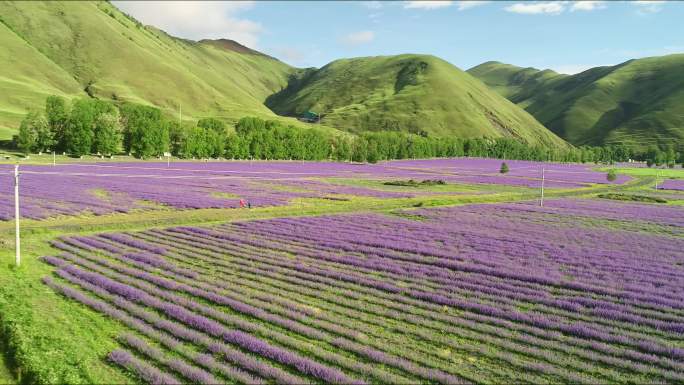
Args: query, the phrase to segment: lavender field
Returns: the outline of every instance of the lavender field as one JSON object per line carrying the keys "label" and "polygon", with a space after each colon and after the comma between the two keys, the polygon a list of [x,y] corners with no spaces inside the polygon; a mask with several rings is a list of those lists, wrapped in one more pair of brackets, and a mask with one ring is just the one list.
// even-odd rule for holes
{"label": "lavender field", "polygon": [[[684,197],[669,184],[650,175],[620,173],[610,182],[605,171],[589,165],[507,161],[509,173],[500,174],[501,160],[461,158],[383,162],[375,165],[325,162],[224,162],[64,164],[20,166],[21,216],[23,262],[21,269],[9,264],[0,275],[0,308],[7,324],[20,325],[11,349],[21,353],[25,382],[54,383],[268,383],[451,384],[550,383],[615,384],[684,383]],[[0,166],[0,243],[14,246],[12,166]],[[541,199],[542,169],[544,174],[545,200]],[[10,261],[13,247],[2,250]],[[240,208],[241,199],[252,207]]]}
{"label": "lavender field", "polygon": [[684,180],[678,179],[666,179],[663,183],[658,186],[659,189],[667,190],[671,190],[684,191]]}
{"label": "lavender field", "polygon": [[[124,325],[115,347],[104,359],[145,382],[156,383],[521,383],[684,383],[684,208],[586,199],[551,199],[542,207],[533,202],[471,205],[377,213],[358,213],[234,222],[210,227],[185,226],[132,232],[59,237],[51,243],[59,252],[41,259],[55,269],[42,280],[53,291]],[[420,162],[405,162],[401,167],[420,167]]]}
{"label": "lavender field", "polygon": [[[255,207],[288,205],[293,198],[354,197],[394,198],[430,195],[430,191],[388,191],[384,189],[335,183],[339,179],[370,180],[380,181],[441,179],[447,183],[486,187],[507,186],[538,189],[541,185],[541,171],[545,169],[545,187],[574,189],[596,184],[622,184],[631,179],[621,174],[615,182],[607,182],[604,172],[592,171],[588,165],[509,161],[510,173],[499,174],[501,160],[489,159],[454,159],[399,161],[386,162],[377,165],[315,162],[250,162],[172,163],[168,168],[166,163],[126,163],[74,164],[51,166],[21,165],[21,215],[26,218],[39,219],[68,215],[94,214],[99,215],[120,212],[160,209],[237,208],[241,199],[247,200]],[[7,220],[13,217],[13,166],[0,164],[0,220]]]}

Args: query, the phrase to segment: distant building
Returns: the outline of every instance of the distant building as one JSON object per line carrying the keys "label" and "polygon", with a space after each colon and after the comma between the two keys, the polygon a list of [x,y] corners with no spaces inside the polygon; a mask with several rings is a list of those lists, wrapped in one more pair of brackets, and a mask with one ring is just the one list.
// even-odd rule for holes
{"label": "distant building", "polygon": [[318,123],[320,120],[320,115],[312,111],[307,111],[298,119],[301,121],[312,123]]}

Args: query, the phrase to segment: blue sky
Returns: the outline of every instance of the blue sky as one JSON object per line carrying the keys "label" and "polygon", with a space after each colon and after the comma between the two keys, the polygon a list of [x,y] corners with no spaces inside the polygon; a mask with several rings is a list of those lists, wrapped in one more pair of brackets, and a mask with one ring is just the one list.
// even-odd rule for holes
{"label": "blue sky", "polygon": [[566,73],[575,73],[594,66],[616,64],[632,58],[684,52],[684,3],[657,1],[618,2],[614,1],[488,1],[306,1],[176,2],[115,2],[115,5],[146,23],[159,27],[174,35],[197,40],[204,38],[231,38],[298,67],[320,67],[333,60],[345,57],[422,53],[439,56],[465,70],[490,59],[518,65],[552,69]]}

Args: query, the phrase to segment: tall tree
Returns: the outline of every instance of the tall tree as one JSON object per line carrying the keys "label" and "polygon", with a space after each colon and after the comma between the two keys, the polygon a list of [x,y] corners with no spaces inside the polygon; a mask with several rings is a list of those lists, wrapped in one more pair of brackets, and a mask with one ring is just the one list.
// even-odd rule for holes
{"label": "tall tree", "polygon": [[34,127],[34,123],[36,119],[37,113],[31,110],[21,122],[16,142],[17,148],[25,154],[31,153],[35,148],[37,139],[37,135]]}
{"label": "tall tree", "polygon": [[221,134],[225,134],[226,130],[226,126],[224,122],[218,119],[214,118],[204,118],[197,121],[197,126],[202,128],[209,129]]}
{"label": "tall tree", "polygon": [[118,109],[111,112],[99,114],[96,119],[94,125],[94,151],[103,155],[110,155],[115,154],[121,151],[122,141],[122,130]]}
{"label": "tall tree", "polygon": [[160,109],[152,107],[128,103],[122,106],[121,110],[122,122],[124,129],[124,147],[126,151],[133,153],[137,157],[144,158],[157,155],[161,155],[169,149],[169,130],[170,124],[163,120]]}
{"label": "tall tree", "polygon": [[117,110],[115,106],[107,102],[95,99],[78,99],[72,105],[67,126],[65,133],[65,140],[66,150],[72,154],[79,156],[87,154],[92,152],[95,134],[95,122],[100,114],[111,113]]}
{"label": "tall tree", "polygon": [[45,112],[49,128],[53,135],[55,142],[55,151],[66,151],[66,142],[65,133],[67,128],[69,113],[67,103],[65,98],[57,95],[51,95],[46,98],[45,108]]}
{"label": "tall tree", "polygon": [[42,113],[35,111],[30,111],[22,121],[20,125],[19,132],[17,136],[17,146],[23,153],[27,154],[33,152],[40,152],[50,150],[54,144],[53,135],[48,126],[48,121]]}

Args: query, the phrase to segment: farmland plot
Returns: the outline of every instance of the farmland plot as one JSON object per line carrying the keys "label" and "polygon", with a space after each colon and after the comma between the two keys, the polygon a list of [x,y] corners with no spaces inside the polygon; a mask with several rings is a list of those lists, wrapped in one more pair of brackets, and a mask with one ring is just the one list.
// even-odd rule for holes
{"label": "farmland plot", "polygon": [[[504,176],[498,172],[501,161],[490,159],[465,159],[394,161],[374,165],[321,162],[251,162],[175,163],[168,167],[166,163],[72,164],[49,166],[21,165],[21,216],[33,219],[89,214],[98,215],[157,209],[237,208],[241,199],[247,200],[255,207],[288,205],[294,198],[314,198],[347,196],[385,198],[413,197],[430,194],[430,191],[389,191],[369,186],[354,186],[334,183],[334,178],[348,178],[377,181],[438,179],[450,184],[461,184],[479,186],[511,186],[521,188],[538,188],[541,184],[541,170],[545,169],[545,188],[579,188],[606,182],[605,173],[590,170],[589,166],[518,161],[509,161],[510,172]],[[0,165],[0,221],[13,218],[13,168],[7,165]],[[630,179],[622,175],[613,184],[622,184]]]}
{"label": "farmland plot", "polygon": [[527,202],[399,211],[396,215],[358,214],[238,222],[212,227],[186,227],[60,238],[52,243],[61,253],[43,259],[56,269],[44,282],[57,292],[122,323],[129,331],[119,336],[121,348],[111,352],[108,360],[146,382],[327,383],[552,383],[681,383],[684,379],[684,239],[681,232],[684,209],[590,200],[554,200],[540,207]]}

